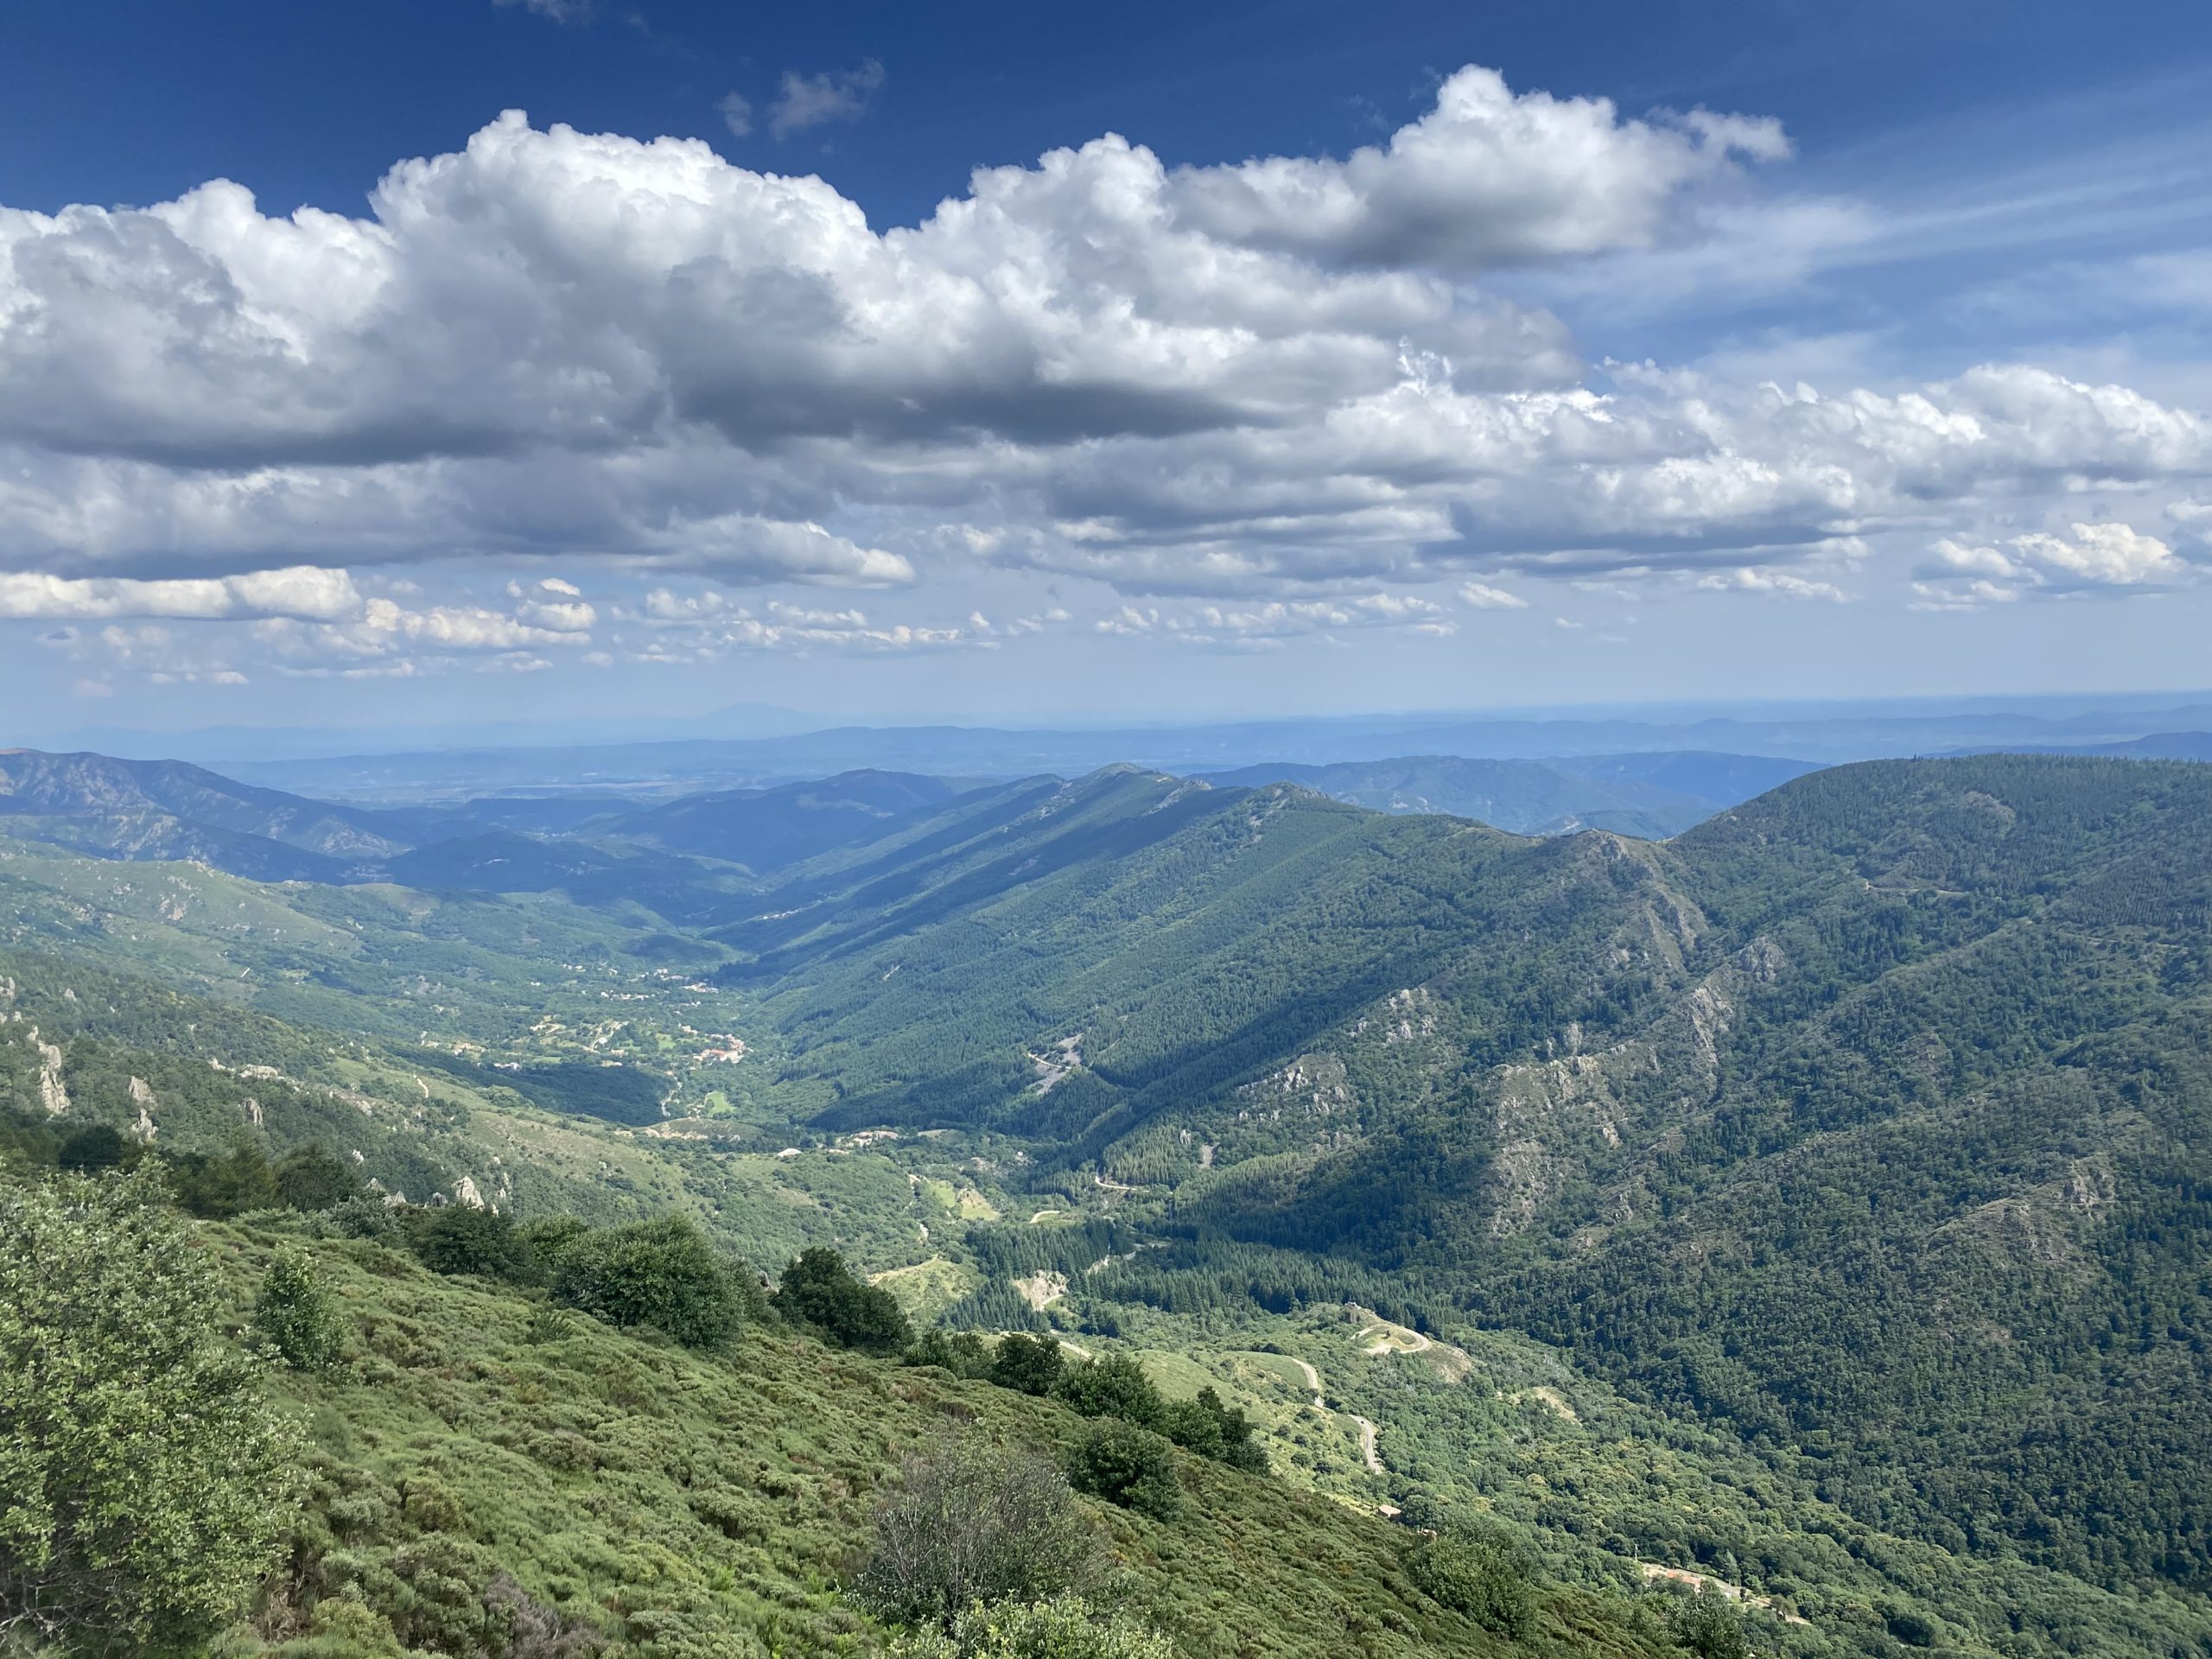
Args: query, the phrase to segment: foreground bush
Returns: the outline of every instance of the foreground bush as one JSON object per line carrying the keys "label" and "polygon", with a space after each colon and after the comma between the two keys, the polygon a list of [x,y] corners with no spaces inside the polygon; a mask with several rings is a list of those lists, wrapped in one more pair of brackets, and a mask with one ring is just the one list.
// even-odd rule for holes
{"label": "foreground bush", "polygon": [[1172,1520],[1181,1511],[1182,1497],[1170,1443],[1161,1436],[1123,1420],[1109,1420],[1095,1426],[1071,1456],[1068,1471],[1070,1484],[1077,1490],[1159,1520]]}
{"label": "foreground bush", "polygon": [[1112,1356],[1065,1367],[1052,1392],[1081,1415],[1116,1417],[1147,1428],[1157,1428],[1164,1419],[1165,1405],[1159,1390],[1136,1359],[1125,1356]]}
{"label": "foreground bush", "polygon": [[1461,1524],[1423,1541],[1408,1553],[1407,1567],[1416,1586],[1438,1603],[1499,1634],[1521,1638],[1534,1628],[1535,1607],[1528,1562],[1517,1544],[1502,1531]]}
{"label": "foreground bush", "polygon": [[1675,1641],[1695,1659],[1750,1659],[1750,1649],[1740,1616],[1732,1599],[1716,1592],[1701,1592],[1675,1599],[1669,1611],[1669,1624]]}
{"label": "foreground bush", "polygon": [[1096,1610],[1080,1596],[1066,1595],[1040,1603],[1009,1601],[964,1609],[946,1629],[932,1627],[898,1637],[890,1650],[894,1659],[1177,1659],[1173,1644],[1128,1615]]}
{"label": "foreground bush", "polygon": [[582,1233],[563,1247],[552,1268],[552,1290],[556,1298],[613,1325],[654,1327],[688,1347],[712,1347],[728,1340],[742,1325],[747,1310],[749,1279],[721,1257],[694,1222],[672,1214],[649,1221]]}
{"label": "foreground bush", "polygon": [[1205,1386],[1192,1400],[1171,1402],[1163,1408],[1159,1427],[1176,1446],[1252,1473],[1266,1473],[1269,1468],[1265,1450],[1254,1437],[1253,1428],[1242,1409],[1228,1408],[1213,1388]]}
{"label": "foreground bush", "polygon": [[313,1371],[325,1368],[337,1357],[344,1344],[344,1328],[334,1302],[308,1258],[296,1248],[282,1249],[265,1275],[255,1306],[255,1325],[268,1337],[288,1363],[299,1370]]}
{"label": "foreground bush", "polygon": [[1057,1338],[1015,1332],[1002,1338],[998,1345],[988,1372],[989,1380],[1001,1386],[1035,1396],[1052,1394],[1065,1369],[1065,1356]]}
{"label": "foreground bush", "polygon": [[264,1402],[255,1363],[217,1337],[218,1289],[206,1260],[150,1179],[112,1177],[29,1188],[0,1185],[0,1644],[13,1634],[60,1641],[66,1652],[159,1655],[194,1651],[233,1618],[276,1557],[294,1499],[291,1433]]}
{"label": "foreground bush", "polygon": [[1090,1590],[1103,1575],[1103,1558],[1096,1532],[1075,1500],[1065,1478],[1049,1461],[1023,1448],[1001,1446],[978,1438],[958,1441],[944,1450],[907,1460],[898,1488],[879,1503],[874,1517],[873,1552],[851,1586],[856,1599],[882,1618],[904,1624],[944,1623],[972,1605]]}
{"label": "foreground bush", "polygon": [[777,1311],[794,1322],[810,1326],[841,1345],[877,1354],[893,1354],[909,1346],[912,1330],[896,1300],[887,1292],[856,1278],[836,1250],[817,1246],[805,1250],[790,1263],[779,1279],[773,1302]]}

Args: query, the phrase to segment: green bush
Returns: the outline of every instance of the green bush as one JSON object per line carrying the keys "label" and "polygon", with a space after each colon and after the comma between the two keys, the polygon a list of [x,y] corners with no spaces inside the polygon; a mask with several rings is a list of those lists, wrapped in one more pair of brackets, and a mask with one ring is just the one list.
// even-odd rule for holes
{"label": "green bush", "polygon": [[857,1601],[893,1623],[947,1622],[971,1605],[1090,1590],[1103,1580],[1105,1557],[1095,1528],[1074,1500],[1067,1481],[1050,1462],[1025,1448],[1001,1446],[976,1436],[906,1461],[899,1486],[879,1503],[874,1514],[873,1550],[851,1586]]}
{"label": "green bush", "polygon": [[918,1333],[905,1356],[909,1364],[937,1366],[963,1378],[979,1379],[992,1375],[994,1357],[979,1334],[970,1331],[950,1332],[931,1327]]}
{"label": "green bush", "polygon": [[1423,1541],[1408,1552],[1408,1569],[1417,1586],[1438,1603],[1497,1633],[1518,1638],[1533,1630],[1535,1611],[1529,1562],[1517,1543],[1500,1530],[1461,1524]]}
{"label": "green bush", "polygon": [[258,1145],[243,1141],[220,1156],[194,1152],[178,1154],[168,1166],[168,1182],[178,1203],[191,1214],[205,1218],[227,1219],[253,1210],[276,1207],[280,1201],[274,1173]]}
{"label": "green bush", "polygon": [[890,1649],[893,1659],[1177,1659],[1172,1643],[1127,1614],[1095,1609],[1080,1596],[1065,1595],[1039,1602],[1006,1601],[964,1609],[946,1629],[932,1627],[899,1636]]}
{"label": "green bush", "polygon": [[335,1154],[318,1142],[296,1147],[277,1162],[273,1173],[278,1196],[284,1205],[303,1211],[320,1211],[332,1209],[364,1192],[366,1185],[356,1171]]}
{"label": "green bush", "polygon": [[556,1298],[613,1325],[654,1327],[687,1347],[715,1347],[734,1336],[746,1319],[751,1274],[728,1262],[690,1218],[671,1215],[583,1234],[565,1246],[554,1268],[551,1288]]}
{"label": "green bush", "polygon": [[420,1208],[409,1212],[404,1224],[411,1248],[426,1266],[441,1274],[464,1274],[520,1281],[530,1276],[531,1255],[512,1217],[490,1210],[459,1205]]}
{"label": "green bush", "polygon": [[257,1301],[254,1321],[290,1365],[303,1370],[321,1370],[337,1357],[344,1344],[345,1330],[334,1304],[309,1260],[295,1247],[281,1249],[264,1276]]}
{"label": "green bush", "polygon": [[1266,1452],[1254,1437],[1253,1428],[1242,1409],[1227,1408],[1215,1389],[1207,1385],[1192,1400],[1168,1402],[1162,1410],[1160,1427],[1175,1444],[1197,1453],[1252,1473],[1265,1473],[1268,1470]]}
{"label": "green bush", "polygon": [[1125,1356],[1113,1356],[1065,1367],[1052,1392],[1083,1416],[1114,1416],[1150,1429],[1159,1427],[1165,1414],[1164,1402],[1156,1387],[1137,1360]]}
{"label": "green bush", "polygon": [[1071,1455],[1067,1473],[1071,1484],[1078,1491],[1161,1521],[1172,1520],[1181,1512],[1182,1498],[1171,1444],[1161,1436],[1126,1420],[1109,1419],[1095,1426]]}
{"label": "green bush", "polygon": [[787,1266],[779,1281],[773,1301],[777,1311],[789,1319],[818,1330],[840,1345],[878,1354],[895,1354],[909,1345],[912,1332],[897,1301],[889,1293],[855,1278],[836,1250],[817,1246],[804,1251]]}
{"label": "green bush", "polygon": [[1751,1651],[1738,1611],[1732,1599],[1716,1592],[1701,1592],[1675,1599],[1669,1611],[1669,1626],[1675,1642],[1696,1659],[1749,1659]]}
{"label": "green bush", "polygon": [[78,1127],[61,1139],[56,1149],[55,1162],[64,1170],[88,1173],[127,1167],[136,1163],[143,1152],[143,1146],[110,1124],[94,1123]]}
{"label": "green bush", "polygon": [[1039,1396],[1052,1394],[1065,1368],[1065,1357],[1058,1340],[1052,1336],[1034,1336],[1016,1332],[1004,1337],[998,1344],[988,1375],[994,1383],[1027,1394]]}
{"label": "green bush", "polygon": [[59,1641],[67,1652],[164,1655],[197,1650],[241,1610],[257,1582],[276,1561],[296,1497],[292,1431],[264,1402],[255,1363],[217,1337],[219,1296],[207,1259],[175,1216],[156,1204],[160,1185],[142,1175],[65,1181],[32,1189],[0,1185],[0,1628]]}

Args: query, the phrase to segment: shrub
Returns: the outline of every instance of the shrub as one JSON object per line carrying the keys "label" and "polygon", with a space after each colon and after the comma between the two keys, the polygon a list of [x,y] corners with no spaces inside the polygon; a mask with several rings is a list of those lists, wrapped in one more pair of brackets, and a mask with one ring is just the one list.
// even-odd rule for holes
{"label": "shrub", "polygon": [[278,1553],[294,1499],[293,1433],[264,1401],[256,1364],[216,1336],[220,1296],[206,1257],[175,1217],[153,1203],[161,1188],[143,1176],[70,1180],[29,1191],[0,1186],[0,1629],[61,1637],[77,1649],[162,1655],[194,1650],[235,1616]]}
{"label": "shrub", "polygon": [[912,1334],[904,1313],[891,1294],[854,1277],[839,1253],[823,1246],[805,1250],[785,1268],[772,1299],[778,1312],[795,1322],[814,1327],[841,1345],[879,1354],[895,1353],[908,1346]]}
{"label": "shrub", "polygon": [[1460,1524],[1423,1541],[1408,1553],[1408,1569],[1415,1584],[1435,1601],[1493,1631],[1518,1639],[1533,1630],[1535,1610],[1528,1561],[1517,1544],[1503,1531]]}
{"label": "shrub", "polygon": [[932,1327],[919,1332],[905,1357],[908,1364],[936,1366],[963,1378],[976,1379],[992,1375],[993,1357],[978,1333],[968,1331],[948,1332]]}
{"label": "shrub", "polygon": [[949,1629],[932,1627],[900,1636],[891,1646],[893,1659],[1177,1659],[1173,1644],[1128,1614],[1096,1610],[1080,1596],[1065,1595],[1039,1602],[1007,1601],[965,1609],[953,1619]]}
{"label": "shrub", "polygon": [[998,1344],[988,1375],[994,1383],[1034,1396],[1052,1394],[1065,1368],[1065,1357],[1058,1339],[1049,1336],[1033,1336],[1016,1332],[1004,1337]]}
{"label": "shrub", "polygon": [[1750,1649],[1738,1613],[1731,1599],[1718,1592],[1701,1592],[1675,1599],[1669,1611],[1669,1624],[1675,1641],[1695,1659],[1749,1659]]}
{"label": "shrub", "polygon": [[511,1217],[487,1209],[451,1205],[416,1209],[407,1215],[405,1226],[411,1248],[426,1266],[442,1274],[463,1274],[519,1281],[529,1276],[529,1254]]}
{"label": "shrub", "polygon": [[320,1211],[332,1209],[365,1192],[365,1183],[353,1167],[323,1145],[314,1143],[294,1147],[275,1166],[274,1178],[278,1196],[284,1205],[303,1211]]}
{"label": "shrub", "polygon": [[276,1207],[279,1201],[273,1170],[257,1144],[243,1141],[221,1157],[197,1152],[180,1154],[171,1162],[168,1172],[169,1185],[179,1204],[191,1214],[206,1218],[226,1219],[252,1210]]}
{"label": "shrub", "polygon": [[1090,1590],[1103,1580],[1104,1559],[1095,1528],[1075,1502],[1066,1479],[1049,1461],[1023,1448],[999,1446],[978,1436],[906,1461],[899,1486],[880,1502],[874,1512],[873,1550],[852,1586],[856,1599],[882,1618],[905,1623],[945,1622],[971,1605]]}
{"label": "shrub", "polygon": [[92,1123],[76,1128],[59,1142],[54,1160],[61,1169],[88,1173],[125,1167],[136,1163],[143,1150],[143,1146],[110,1124]]}
{"label": "shrub", "polygon": [[1117,1417],[1147,1428],[1158,1427],[1164,1416],[1164,1403],[1156,1386],[1135,1359],[1124,1356],[1115,1356],[1065,1367],[1052,1392],[1082,1415]]}
{"label": "shrub", "polygon": [[732,1269],[690,1218],[673,1215],[583,1234],[565,1247],[555,1268],[551,1287],[556,1298],[612,1325],[654,1327],[687,1347],[714,1347],[732,1337],[744,1321],[750,1276]]}
{"label": "shrub", "polygon": [[1111,1418],[1095,1426],[1071,1456],[1067,1475],[1073,1488],[1158,1520],[1173,1520],[1181,1510],[1182,1498],[1171,1444],[1161,1436],[1126,1421]]}
{"label": "shrub", "polygon": [[1264,1448],[1255,1440],[1252,1427],[1241,1409],[1226,1408],[1215,1389],[1203,1387],[1194,1399],[1168,1402],[1163,1409],[1160,1427],[1177,1446],[1249,1472],[1267,1473],[1268,1461]]}
{"label": "shrub", "polygon": [[253,1320],[289,1364],[302,1370],[319,1370],[335,1360],[344,1345],[344,1327],[333,1300],[309,1260],[296,1248],[287,1247],[279,1252],[263,1279]]}

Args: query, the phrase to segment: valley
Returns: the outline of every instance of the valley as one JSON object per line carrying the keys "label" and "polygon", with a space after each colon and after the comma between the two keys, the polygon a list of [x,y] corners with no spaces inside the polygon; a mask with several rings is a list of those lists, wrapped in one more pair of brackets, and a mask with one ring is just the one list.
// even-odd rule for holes
{"label": "valley", "polygon": [[[156,1162],[327,1147],[392,1200],[613,1226],[674,1214],[771,1273],[811,1247],[837,1250],[923,1328],[1052,1332],[1076,1358],[1129,1355],[1170,1401],[1213,1394],[1247,1415],[1276,1490],[1389,1533],[1474,1515],[1523,1539],[1537,1575],[1618,1625],[1591,1650],[1634,1652],[1639,1606],[1669,1584],[1723,1584],[1776,1652],[2178,1655],[2212,1637],[2204,1283],[2187,1242],[2201,1222],[2212,1111],[2212,771],[2181,761],[1991,756],[1847,766],[1802,774],[1663,842],[1593,830],[1532,837],[1429,811],[1374,811],[1291,782],[1206,783],[1141,768],[972,785],[872,777],[648,806],[634,817],[518,830],[528,858],[455,856],[479,840],[429,840],[339,881],[252,876],[232,843],[131,841],[112,831],[113,792],[45,804],[0,850],[0,1087],[23,1155],[99,1125]],[[377,1384],[315,1408],[374,1416]],[[1191,1654],[1212,1651],[1201,1625],[1164,1613]],[[226,1249],[264,1250],[248,1215]]]}

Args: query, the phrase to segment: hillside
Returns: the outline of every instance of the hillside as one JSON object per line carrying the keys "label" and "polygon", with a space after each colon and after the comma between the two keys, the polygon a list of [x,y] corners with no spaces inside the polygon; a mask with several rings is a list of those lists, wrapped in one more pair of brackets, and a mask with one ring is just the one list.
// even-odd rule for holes
{"label": "hillside", "polygon": [[[253,1127],[276,1148],[383,1116],[388,1091],[431,1103],[348,1148],[486,1183],[508,1161],[516,1211],[695,1214],[722,1243],[763,1256],[833,1241],[918,1313],[986,1329],[1057,1326],[1082,1345],[1135,1344],[1164,1377],[1210,1379],[1260,1421],[1284,1486],[1364,1503],[1469,1504],[1526,1528],[1553,1578],[1599,1588],[1652,1573],[1705,1573],[1800,1609],[1821,1638],[2024,1656],[2190,1653],[2212,1632],[2212,1424],[2200,1237],[2211,1175],[2212,772],[2182,763],[1994,755],[1845,766],[1799,778],[1662,845],[1599,833],[1530,839],[1439,815],[1372,813],[1292,785],[1224,789],[1128,767],[950,795],[794,865],[767,891],[732,878],[729,920],[697,931],[620,897],[261,886],[204,870],[0,848],[13,946],[66,964],[13,969],[22,1016],[0,1032],[12,1098],[38,1122],[50,1043],[73,1106],[130,1129],[146,1085],[162,1137],[239,1132],[243,1096],[208,1061],[238,1066],[245,1017],[311,1096]],[[217,1078],[205,1114],[186,1113],[183,1066]],[[81,979],[73,961],[174,988]],[[171,1007],[156,1030],[118,1012]]]}
{"label": "hillside", "polygon": [[381,815],[238,783],[202,768],[176,762],[123,760],[96,754],[50,754],[31,750],[0,751],[0,830],[17,838],[47,841],[104,857],[134,860],[198,860],[264,880],[339,880],[349,868],[381,860],[404,845]]}
{"label": "hillside", "polygon": [[1432,756],[1325,765],[1261,765],[1205,775],[1211,783],[1232,786],[1292,781],[1349,804],[1395,813],[1438,813],[1476,820],[1516,835],[1556,835],[1597,828],[1644,839],[1664,839],[1815,767],[1807,762],[1689,752],[1535,760],[1486,760]]}

